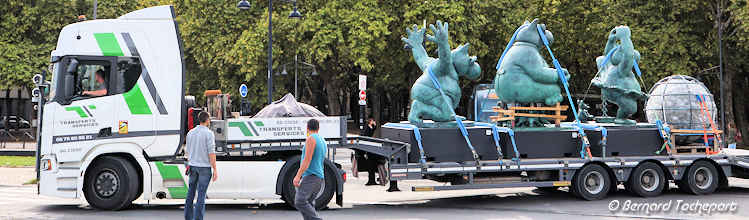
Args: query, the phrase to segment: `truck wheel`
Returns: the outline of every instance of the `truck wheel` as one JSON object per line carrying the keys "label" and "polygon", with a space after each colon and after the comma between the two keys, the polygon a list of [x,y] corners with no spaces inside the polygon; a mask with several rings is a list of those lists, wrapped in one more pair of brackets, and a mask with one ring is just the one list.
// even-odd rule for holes
{"label": "truck wheel", "polygon": [[[324,178],[325,186],[322,193],[315,201],[315,207],[318,211],[327,207],[328,203],[332,200],[335,190],[337,186],[336,181],[336,172],[330,167],[329,167],[326,162],[324,170],[325,180]],[[293,180],[299,168],[301,161],[297,158],[295,162],[294,161],[287,173],[285,174],[285,178],[283,184],[282,198],[286,204],[291,207],[296,208],[294,203],[296,188],[293,184]]]}
{"label": "truck wheel", "polygon": [[644,197],[651,197],[660,195],[664,189],[667,183],[664,172],[657,164],[650,162],[645,162],[636,167],[630,176],[629,180],[625,183],[625,187],[627,187],[627,190],[639,196]]}
{"label": "truck wheel", "polygon": [[590,164],[577,171],[572,181],[572,185],[570,187],[574,194],[586,200],[599,200],[605,198],[610,190],[611,185],[612,185],[610,177],[606,169],[599,165],[595,164]]}
{"label": "truck wheel", "polygon": [[120,157],[110,156],[105,156],[95,160],[86,173],[84,179],[84,183],[83,190],[85,198],[90,205],[95,208],[105,210],[120,210],[130,205],[133,200],[133,194],[137,194],[139,185],[137,171],[129,161]]}
{"label": "truck wheel", "polygon": [[685,174],[680,181],[679,187],[682,191],[693,194],[698,195],[709,194],[714,192],[718,188],[719,184],[719,175],[717,169],[710,163],[706,161],[698,161],[693,163]]}

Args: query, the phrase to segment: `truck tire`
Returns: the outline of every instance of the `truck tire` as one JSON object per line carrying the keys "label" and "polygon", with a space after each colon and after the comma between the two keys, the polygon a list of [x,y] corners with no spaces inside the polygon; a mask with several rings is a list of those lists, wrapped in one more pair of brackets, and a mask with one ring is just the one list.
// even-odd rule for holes
{"label": "truck tire", "polygon": [[718,188],[720,180],[719,174],[715,166],[710,163],[706,161],[696,161],[690,166],[685,174],[679,182],[679,186],[680,190],[691,194],[700,195],[709,194],[714,192]]}
{"label": "truck tire", "polygon": [[605,198],[610,190],[612,183],[609,174],[605,168],[597,164],[589,164],[578,170],[572,180],[572,184],[569,189],[577,196],[586,200],[599,200]]}
{"label": "truck tire", "polygon": [[128,207],[134,199],[132,194],[137,194],[139,186],[137,170],[129,161],[123,158],[114,156],[105,156],[95,160],[91,166],[86,172],[84,179],[83,193],[88,203],[94,208],[104,210],[119,210]]}
{"label": "truck tire", "polygon": [[660,166],[652,162],[644,162],[636,167],[631,174],[629,180],[624,184],[627,190],[641,197],[652,197],[660,195],[663,191],[667,182],[665,175]]}
{"label": "truck tire", "polygon": [[[301,162],[299,155],[287,160],[287,163],[292,162],[290,169],[288,169],[283,182],[282,198],[286,204],[295,209],[294,201],[296,190],[295,186],[293,184],[293,180],[300,166]],[[329,166],[325,162],[324,173],[325,177],[324,179],[325,185],[322,193],[315,201],[315,209],[320,210],[327,208],[327,206],[332,199],[337,186],[335,177],[336,173],[333,168]]]}

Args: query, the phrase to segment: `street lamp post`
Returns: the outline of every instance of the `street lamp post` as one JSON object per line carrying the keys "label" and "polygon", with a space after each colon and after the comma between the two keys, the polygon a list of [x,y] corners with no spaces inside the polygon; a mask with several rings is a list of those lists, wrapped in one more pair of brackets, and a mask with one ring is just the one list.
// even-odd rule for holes
{"label": "street lamp post", "polygon": [[[294,62],[295,75],[294,80],[294,96],[298,98],[299,97],[298,92],[298,68],[299,68],[298,64],[302,64],[307,66],[308,68],[312,68],[312,73],[310,74],[314,76],[318,74],[317,73],[315,66],[315,65],[302,61],[298,61],[298,55],[295,55]],[[282,75],[287,75],[288,73],[286,69],[286,66],[291,63],[286,63],[282,65],[284,66],[283,71],[279,74]]]}
{"label": "street lamp post", "polygon": [[[272,20],[273,0],[268,0],[268,25],[268,69],[267,76],[268,98],[268,104],[271,104],[273,100],[272,95],[273,88],[272,61],[272,44],[273,40],[272,35]],[[291,18],[301,18],[301,14],[298,11],[296,5],[296,0],[283,0],[286,2],[293,2],[294,6],[293,10],[289,16]],[[250,9],[250,3],[246,0],[241,0],[237,5],[238,9],[245,10]]]}

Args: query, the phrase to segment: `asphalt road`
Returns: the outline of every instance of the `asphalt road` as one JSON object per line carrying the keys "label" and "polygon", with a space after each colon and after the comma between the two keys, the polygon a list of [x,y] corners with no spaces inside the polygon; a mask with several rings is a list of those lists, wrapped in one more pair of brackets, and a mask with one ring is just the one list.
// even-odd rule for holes
{"label": "asphalt road", "polygon": [[[647,199],[633,196],[622,190],[601,201],[583,201],[572,196],[564,190],[547,193],[531,188],[451,191],[437,192],[417,192],[405,191],[413,185],[433,185],[438,183],[427,181],[412,181],[400,183],[401,192],[385,192],[386,187],[378,186],[364,186],[367,177],[354,178],[350,175],[345,186],[344,207],[339,207],[331,202],[330,209],[320,212],[321,216],[326,219],[541,219],[608,219],[612,218],[633,219],[745,219],[749,218],[749,180],[730,178],[730,188],[710,195],[698,196],[685,194],[674,188],[658,197]],[[157,200],[150,202],[138,200],[129,209],[115,212],[94,210],[81,200],[63,199],[36,195],[36,186],[16,186],[0,185],[0,220],[11,219],[178,219],[183,217],[182,200]],[[207,208],[206,219],[300,219],[298,212],[285,206],[280,200],[257,201],[253,200],[209,200]],[[645,211],[648,207],[659,210],[650,212]],[[707,208],[700,213],[698,206]],[[711,210],[710,204],[717,205]],[[610,210],[609,206],[615,207],[614,211]],[[634,209],[640,211],[628,211]]]}

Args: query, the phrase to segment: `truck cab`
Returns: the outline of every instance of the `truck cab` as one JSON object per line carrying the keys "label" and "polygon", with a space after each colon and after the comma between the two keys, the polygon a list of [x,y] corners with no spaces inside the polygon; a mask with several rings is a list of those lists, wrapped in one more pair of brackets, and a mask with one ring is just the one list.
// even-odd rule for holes
{"label": "truck cab", "polygon": [[[149,169],[145,169],[148,158],[173,157],[180,147],[185,133],[182,129],[185,117],[183,105],[184,89],[184,65],[182,61],[182,46],[173,6],[159,6],[132,12],[115,19],[90,20],[69,25],[62,29],[55,50],[51,52],[52,74],[43,106],[41,129],[39,134],[41,163],[40,176],[40,194],[74,198],[80,198],[87,188],[84,175],[92,162],[99,160],[110,160],[130,172],[138,182],[151,179]],[[109,189],[101,189],[89,196],[104,200],[110,199],[124,187],[125,181],[115,172],[104,172],[90,177],[101,183],[108,183]],[[140,191],[147,188],[138,187]]]}
{"label": "truck cab", "polygon": [[[157,6],[132,12],[115,19],[92,20],[71,24],[62,29],[55,49],[51,54],[51,81],[47,82],[42,75],[36,75],[34,81],[39,87],[40,124],[38,140],[39,194],[50,196],[85,199],[94,209],[117,210],[128,207],[134,199],[184,199],[187,193],[186,159],[181,151],[187,131],[187,107],[185,98],[183,50],[173,6]],[[219,95],[225,102],[207,103],[206,111],[214,112],[211,129],[216,137],[218,181],[212,182],[207,192],[207,199],[281,199],[293,205],[294,192],[291,180],[299,167],[301,149],[306,138],[303,127],[310,118],[273,118],[253,119],[248,117],[232,118],[228,115],[225,96]],[[335,193],[338,205],[342,204],[343,179],[345,174],[338,165],[325,160],[326,186],[322,194],[317,200],[318,208],[325,208]],[[345,121],[338,117],[318,117],[331,132],[323,134],[325,138],[345,138]],[[296,131],[292,135],[285,131]]]}

